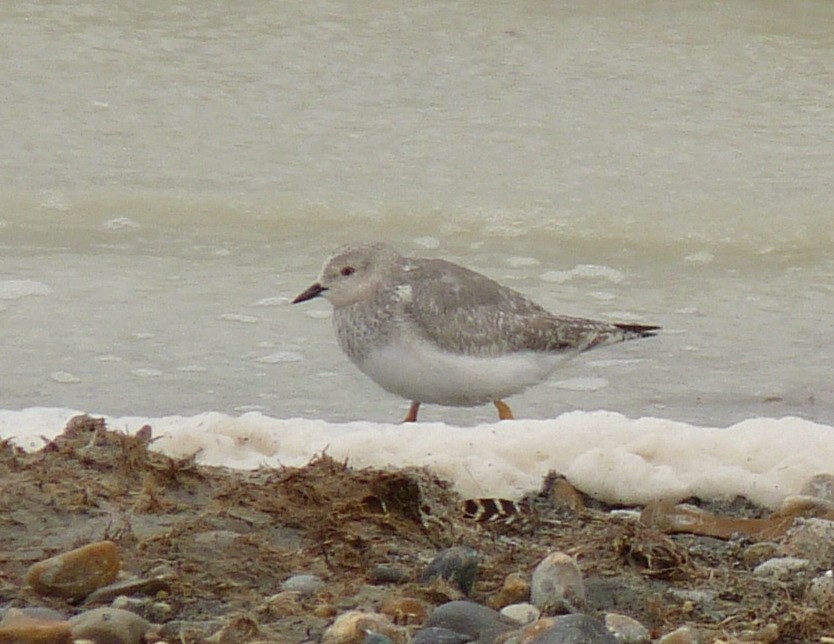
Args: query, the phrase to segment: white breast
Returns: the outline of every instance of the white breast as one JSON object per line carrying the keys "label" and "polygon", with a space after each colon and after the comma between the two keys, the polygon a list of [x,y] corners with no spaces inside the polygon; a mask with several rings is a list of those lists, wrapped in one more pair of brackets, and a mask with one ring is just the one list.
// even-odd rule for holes
{"label": "white breast", "polygon": [[520,352],[497,357],[477,357],[454,354],[440,350],[428,342],[406,335],[383,347],[373,350],[367,358],[357,364],[361,370],[379,385],[388,391],[410,400],[449,406],[473,406],[515,394],[546,379],[558,365],[571,356],[529,352]]}

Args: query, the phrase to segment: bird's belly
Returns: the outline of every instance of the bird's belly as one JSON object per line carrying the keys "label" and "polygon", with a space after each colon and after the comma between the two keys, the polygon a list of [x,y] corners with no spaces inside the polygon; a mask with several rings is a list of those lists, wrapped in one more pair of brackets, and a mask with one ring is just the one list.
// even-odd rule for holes
{"label": "bird's belly", "polygon": [[515,394],[544,380],[565,359],[565,355],[529,352],[521,352],[498,356],[484,357],[455,354],[439,350],[429,343],[401,339],[372,351],[364,360],[356,362],[360,369],[380,386],[390,392],[414,401],[452,406],[472,406]]}

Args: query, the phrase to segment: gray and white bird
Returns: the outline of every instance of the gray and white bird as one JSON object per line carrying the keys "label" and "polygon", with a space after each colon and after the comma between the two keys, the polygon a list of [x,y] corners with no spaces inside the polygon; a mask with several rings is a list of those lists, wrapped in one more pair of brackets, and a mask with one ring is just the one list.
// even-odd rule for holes
{"label": "gray and white bird", "polygon": [[420,403],[470,407],[493,402],[501,420],[514,418],[503,399],[544,381],[566,359],[591,348],[654,335],[660,327],[637,324],[620,324],[552,314],[520,293],[478,273],[445,260],[402,256],[387,244],[377,243],[341,246],[326,261],[317,281],[293,299],[293,305],[323,295],[333,306],[333,324],[340,347],[358,368],[384,389],[413,402],[404,421],[416,422]]}

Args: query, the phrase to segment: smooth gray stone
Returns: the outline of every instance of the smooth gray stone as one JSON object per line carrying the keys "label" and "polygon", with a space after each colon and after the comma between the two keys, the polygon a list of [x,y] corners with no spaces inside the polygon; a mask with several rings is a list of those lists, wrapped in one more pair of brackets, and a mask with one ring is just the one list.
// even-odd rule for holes
{"label": "smooth gray stone", "polygon": [[425,627],[441,627],[470,637],[480,644],[491,644],[500,635],[508,631],[520,628],[519,623],[487,607],[468,601],[452,601],[437,607],[429,616],[425,623]]}
{"label": "smooth gray stone", "polygon": [[116,582],[95,590],[84,600],[83,605],[88,606],[100,603],[106,603],[121,595],[125,595],[130,596],[136,594],[143,594],[151,596],[155,595],[158,591],[170,591],[171,584],[168,579],[158,577],[147,579],[136,579]]}
{"label": "smooth gray stone", "polygon": [[371,583],[378,584],[392,583],[397,584],[407,582],[410,577],[409,571],[404,568],[387,564],[377,564],[371,571],[370,579]]}
{"label": "smooth gray stone", "polygon": [[587,615],[581,614],[573,614],[554,618],[554,625],[549,629],[530,641],[529,644],[618,644],[618,640],[606,627],[603,622]]}
{"label": "smooth gray stone", "polygon": [[96,608],[74,616],[69,620],[73,639],[84,639],[111,644],[144,644],[144,635],[151,625],[148,621],[130,611],[113,608]]}
{"label": "smooth gray stone", "polygon": [[394,644],[393,640],[392,640],[387,636],[383,634],[379,633],[370,633],[364,638],[363,644]]}
{"label": "smooth gray stone", "polygon": [[412,644],[465,644],[473,641],[472,637],[441,627],[431,627],[422,629],[416,633],[412,640]]}
{"label": "smooth gray stone", "polygon": [[531,585],[531,603],[543,612],[551,614],[557,612],[562,613],[575,612],[575,606],[581,606],[585,600],[585,589],[581,572],[575,560],[565,553],[557,551],[551,553],[539,563],[532,574]]}
{"label": "smooth gray stone", "polygon": [[325,587],[325,582],[315,575],[303,574],[291,576],[281,584],[282,591],[291,591],[298,592],[305,596],[313,595]]}
{"label": "smooth gray stone", "polygon": [[466,595],[470,593],[477,577],[479,568],[480,558],[476,550],[467,546],[456,546],[441,551],[427,567],[422,574],[421,581],[426,584],[438,577],[445,579],[458,588]]}

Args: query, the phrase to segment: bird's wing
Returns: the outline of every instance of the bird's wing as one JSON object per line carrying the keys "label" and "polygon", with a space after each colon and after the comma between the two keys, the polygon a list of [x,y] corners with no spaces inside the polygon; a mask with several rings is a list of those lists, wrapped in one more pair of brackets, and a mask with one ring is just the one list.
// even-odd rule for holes
{"label": "bird's wing", "polygon": [[597,345],[618,341],[607,334],[623,334],[616,326],[585,319],[553,315],[518,292],[502,285],[481,274],[439,259],[410,259],[406,267],[406,281],[413,293],[407,312],[420,332],[444,350],[482,356],[497,355],[516,351],[579,352]]}

